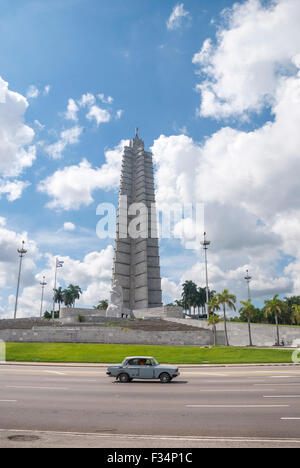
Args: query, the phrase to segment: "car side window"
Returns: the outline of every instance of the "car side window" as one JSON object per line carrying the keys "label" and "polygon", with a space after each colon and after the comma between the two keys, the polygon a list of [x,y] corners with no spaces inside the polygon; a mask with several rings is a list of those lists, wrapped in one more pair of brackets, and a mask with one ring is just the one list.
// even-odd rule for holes
{"label": "car side window", "polygon": [[132,359],[128,361],[127,364],[127,365],[132,366],[140,365],[139,364],[139,360],[135,359]]}

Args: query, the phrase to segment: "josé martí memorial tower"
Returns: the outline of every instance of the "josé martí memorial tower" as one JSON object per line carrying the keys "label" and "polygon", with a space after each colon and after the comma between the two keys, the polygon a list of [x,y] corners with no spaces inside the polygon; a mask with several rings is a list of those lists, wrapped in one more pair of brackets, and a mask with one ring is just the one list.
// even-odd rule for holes
{"label": "jos\u00e9 mart\u00ed memorial tower", "polygon": [[[138,137],[138,129],[136,129],[136,136],[124,150],[122,163],[115,247],[113,269],[113,282],[122,287],[123,307],[132,311],[142,309],[150,309],[162,306],[162,297],[159,250],[155,201],[154,174],[152,153],[144,151],[144,141]],[[135,232],[141,232],[136,235],[132,235],[132,224],[136,228]],[[137,214],[141,215],[137,221]],[[137,211],[137,207],[142,208]]]}

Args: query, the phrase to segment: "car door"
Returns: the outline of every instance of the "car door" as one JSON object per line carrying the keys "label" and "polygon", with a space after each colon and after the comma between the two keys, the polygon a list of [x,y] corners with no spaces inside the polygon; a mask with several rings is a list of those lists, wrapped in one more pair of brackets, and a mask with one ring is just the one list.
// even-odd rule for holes
{"label": "car door", "polygon": [[126,365],[126,368],[131,379],[132,378],[139,377],[139,368],[140,370],[139,361],[136,359],[131,359],[133,360],[129,360]]}
{"label": "car door", "polygon": [[139,366],[139,375],[141,379],[153,379],[154,377],[154,368],[151,360],[146,360],[145,364]]}

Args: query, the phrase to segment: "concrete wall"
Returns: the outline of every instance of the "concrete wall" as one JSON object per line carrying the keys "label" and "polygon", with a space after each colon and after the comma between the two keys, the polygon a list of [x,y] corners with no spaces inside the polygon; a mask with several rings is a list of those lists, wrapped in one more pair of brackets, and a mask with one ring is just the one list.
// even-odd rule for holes
{"label": "concrete wall", "polygon": [[117,328],[96,327],[86,328],[82,327],[46,328],[41,328],[37,327],[31,330],[20,330],[14,329],[4,330],[0,330],[0,340],[8,342],[30,342],[85,343],[129,344],[170,345],[197,345],[199,346],[212,344],[212,334],[210,330],[184,331],[152,331],[132,330]]}
{"label": "concrete wall", "polygon": [[[252,339],[254,346],[274,346],[277,337],[276,326],[261,324],[251,324]],[[227,324],[229,343],[234,346],[248,346],[249,342],[248,327],[248,323],[230,323]],[[279,326],[280,334],[280,339],[284,340],[286,346],[293,346],[295,347],[300,346],[300,327],[291,327]],[[212,327],[208,325],[207,321],[187,319],[180,319],[168,318],[167,320],[178,323],[182,323],[197,328],[201,328],[212,329]],[[218,334],[218,344],[224,344],[225,340],[224,333],[224,322],[219,322],[216,327]]]}
{"label": "concrete wall", "polygon": [[83,317],[90,316],[105,317],[106,315],[106,311],[104,310],[93,309],[73,308],[61,308],[60,317],[61,319],[72,318],[75,320],[73,321],[78,321],[78,316],[85,316]]}
{"label": "concrete wall", "polygon": [[[252,324],[251,326],[252,338],[254,346],[274,346],[277,338],[276,326],[259,324]],[[248,324],[244,323],[228,323],[228,329],[229,343],[234,346],[245,346],[249,344]],[[297,339],[300,346],[300,327],[288,327],[282,326],[279,327],[280,333],[280,340],[283,340],[286,346],[297,346]],[[223,330],[224,326],[223,322],[222,323],[217,324],[217,330]]]}
{"label": "concrete wall", "polygon": [[[183,315],[183,310],[181,307],[171,306],[169,307],[158,307],[151,309],[152,308],[138,310],[134,310],[133,313],[135,318],[142,319],[146,319],[157,318],[161,319],[172,318],[177,318],[181,319]],[[187,320],[186,322],[183,318],[183,322],[186,326],[187,324]]]}

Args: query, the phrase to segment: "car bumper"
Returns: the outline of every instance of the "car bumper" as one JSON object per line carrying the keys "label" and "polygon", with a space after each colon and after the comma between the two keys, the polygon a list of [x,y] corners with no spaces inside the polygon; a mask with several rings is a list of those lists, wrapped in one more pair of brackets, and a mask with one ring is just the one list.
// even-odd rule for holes
{"label": "car bumper", "polygon": [[180,372],[176,372],[172,374],[172,378],[178,377],[180,374]]}

